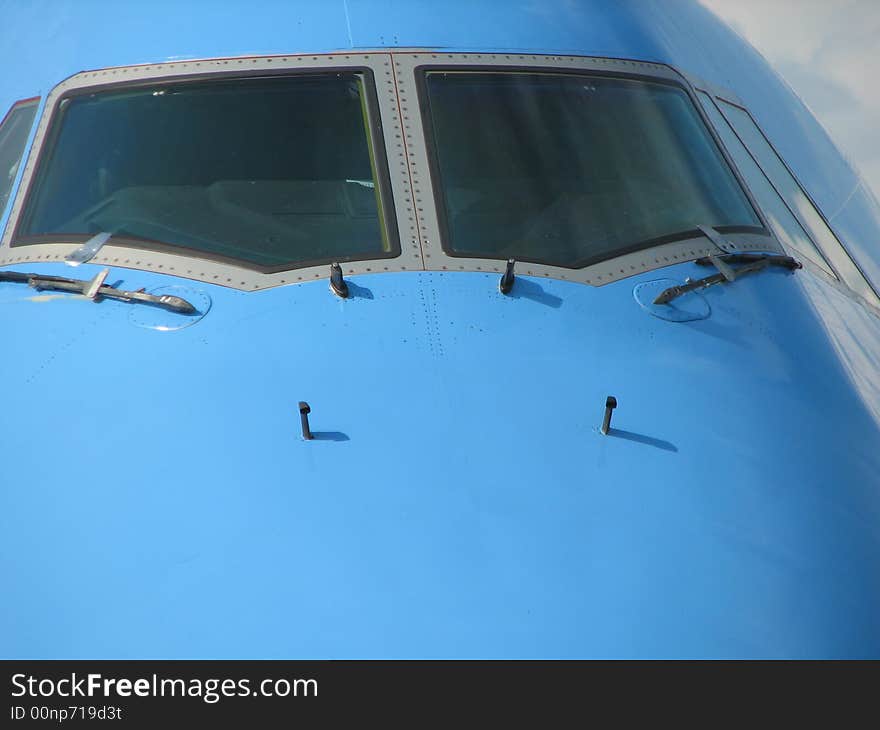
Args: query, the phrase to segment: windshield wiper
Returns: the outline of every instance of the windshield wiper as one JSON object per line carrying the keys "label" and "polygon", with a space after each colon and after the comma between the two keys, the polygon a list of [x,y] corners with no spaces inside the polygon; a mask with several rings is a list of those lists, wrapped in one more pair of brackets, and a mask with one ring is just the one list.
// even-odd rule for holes
{"label": "windshield wiper", "polygon": [[[678,297],[689,292],[705,288],[720,283],[734,281],[746,274],[760,271],[770,266],[775,266],[793,270],[801,268],[802,264],[789,256],[774,254],[757,254],[735,253],[733,254],[716,255],[696,259],[694,263],[703,266],[713,265],[717,268],[719,273],[696,280],[686,280],[685,284],[671,287],[664,290],[654,300],[653,304],[666,304]],[[732,264],[744,264],[734,269]]]}
{"label": "windshield wiper", "polygon": [[83,295],[94,301],[101,296],[128,302],[139,302],[159,307],[183,314],[197,314],[198,312],[192,304],[183,298],[171,295],[155,295],[147,293],[142,289],[135,291],[122,290],[104,283],[110,270],[105,268],[91,280],[81,280],[31,273],[25,273],[10,271],[0,271],[0,282],[25,283],[38,291],[47,290],[64,291]]}

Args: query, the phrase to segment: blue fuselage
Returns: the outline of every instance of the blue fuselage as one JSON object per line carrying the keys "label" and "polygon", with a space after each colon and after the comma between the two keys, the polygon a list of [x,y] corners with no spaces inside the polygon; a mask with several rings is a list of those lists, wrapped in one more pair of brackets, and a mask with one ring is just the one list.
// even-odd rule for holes
{"label": "blue fuselage", "polygon": [[[109,300],[99,302],[0,282],[5,417],[0,428],[0,657],[285,657],[876,657],[880,655],[880,325],[877,312],[811,269],[764,271],[703,292],[709,316],[680,323],[654,316],[636,301],[634,289],[648,281],[706,276],[706,268],[684,261],[599,286],[520,274],[509,297],[498,292],[498,274],[428,270],[355,275],[349,300],[333,296],[325,279],[248,292],[153,271],[113,267],[109,279],[127,289],[176,287],[208,313],[186,328],[172,314]],[[50,14],[35,5],[8,10],[16,44],[4,44],[0,106],[40,94],[78,70],[176,59],[414,47],[633,58],[664,63],[740,95],[868,277],[880,284],[876,205],[812,117],[760,58],[700,6],[681,3],[380,3],[350,1],[314,5],[225,3],[213,6],[52,3]],[[27,261],[6,268],[70,276],[64,264]],[[618,400],[610,436],[598,433],[608,395]],[[301,439],[299,400],[310,403],[313,441]],[[84,263],[75,274],[88,279],[103,267]]]}

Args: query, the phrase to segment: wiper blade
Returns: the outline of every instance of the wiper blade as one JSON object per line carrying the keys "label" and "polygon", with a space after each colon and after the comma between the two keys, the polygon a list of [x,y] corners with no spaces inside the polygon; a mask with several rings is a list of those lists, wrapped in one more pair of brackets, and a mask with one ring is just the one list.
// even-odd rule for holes
{"label": "wiper blade", "polygon": [[182,314],[197,314],[198,312],[192,304],[183,298],[171,295],[156,295],[147,293],[142,289],[135,291],[123,290],[104,283],[110,270],[106,268],[91,280],[82,280],[31,273],[8,271],[0,271],[0,282],[25,283],[39,291],[46,290],[63,291],[81,294],[94,301],[103,297],[129,302],[138,302],[159,307]]}
{"label": "wiper blade", "polygon": [[65,262],[72,266],[78,266],[91,260],[109,240],[113,234],[112,232],[101,232],[87,240],[84,244],[65,257]]}
{"label": "wiper blade", "polygon": [[[710,256],[696,259],[694,263],[704,266],[712,265],[716,267],[719,273],[696,280],[687,279],[684,284],[667,288],[655,298],[654,304],[666,304],[678,297],[689,292],[701,289],[724,282],[732,282],[746,274],[760,271],[771,266],[775,266],[793,270],[801,268],[802,264],[789,256],[774,254],[756,254],[737,253],[715,256]],[[734,269],[732,264],[744,264]]]}

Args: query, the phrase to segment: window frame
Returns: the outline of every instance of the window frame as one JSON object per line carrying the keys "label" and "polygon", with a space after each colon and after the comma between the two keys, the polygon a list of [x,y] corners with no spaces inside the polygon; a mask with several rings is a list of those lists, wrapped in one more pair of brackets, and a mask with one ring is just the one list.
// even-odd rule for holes
{"label": "window frame", "polygon": [[[836,271],[815,242],[813,237],[792,209],[788,202],[780,193],[756,159],[754,154],[745,143],[722,111],[718,103],[719,99],[703,89],[697,88],[698,97],[705,97],[705,104],[711,105],[717,113],[722,124],[726,125],[731,135],[739,144],[745,154],[754,166],[782,207],[787,213],[814,250],[808,254],[800,251],[791,245],[789,253],[794,257],[805,260],[824,271],[828,275],[839,280]],[[752,188],[747,174],[737,160],[732,150],[728,149],[734,162],[740,170],[747,185]],[[759,200],[759,194],[754,191],[755,199]],[[715,123],[711,115],[708,115],[714,127]],[[723,142],[723,135],[716,129]],[[785,246],[784,239],[779,240]]]}
{"label": "window frame", "polygon": [[[501,272],[505,261],[448,255],[441,246],[441,236],[416,83],[420,70],[471,68],[485,72],[513,69],[533,73],[566,71],[672,83],[684,90],[762,225],[760,232],[737,233],[726,238],[730,250],[783,253],[783,249],[697,98],[690,80],[670,65],[599,57],[504,53],[432,52],[382,49],[376,50],[195,60],[103,69],[79,73],[58,84],[46,98],[21,175],[0,248],[0,266],[30,261],[41,262],[62,261],[82,244],[80,239],[11,247],[24,203],[29,194],[47,131],[57,110],[60,97],[74,89],[114,88],[133,81],[164,82],[216,76],[263,76],[269,73],[316,72],[340,69],[370,69],[374,83],[365,78],[365,87],[376,95],[375,119],[371,119],[374,150],[383,152],[387,163],[391,197],[383,200],[383,215],[395,221],[401,250],[399,256],[341,263],[345,275],[389,271],[444,271]],[[92,260],[95,264],[160,272],[248,291],[329,277],[329,267],[325,264],[268,273],[226,262],[188,255],[177,246],[170,252],[133,248],[111,238]],[[716,253],[717,247],[696,230],[694,236],[669,242],[654,242],[631,252],[576,269],[524,262],[517,266],[517,273],[584,283],[597,286]]]}
{"label": "window frame", "polygon": [[[689,75],[688,80],[694,89],[703,93],[709,98],[732,131],[751,157],[772,188],[822,256],[834,274],[829,274],[820,266],[805,258],[806,265],[818,274],[844,291],[849,295],[864,303],[876,313],[880,313],[880,292],[855,259],[820,207],[770,139],[749,109],[746,103],[731,90],[694,75]],[[874,294],[870,299],[866,299],[847,282],[815,240],[809,228],[798,214],[794,211],[755,158],[753,153],[741,138],[735,127],[729,120],[719,102],[723,102],[746,112],[769,147],[781,162],[814,210],[826,225],[836,241],[842,255],[848,258],[866,288]]]}
{"label": "window frame", "polygon": [[[350,73],[362,74],[370,138],[381,204],[380,221],[392,252],[354,260],[338,259],[345,274],[423,269],[413,213],[397,201],[411,200],[396,93],[390,81],[390,59],[388,53],[361,52],[314,55],[269,56],[162,63],[150,65],[111,68],[77,74],[57,85],[48,95],[0,246],[0,265],[30,261],[61,261],[91,236],[79,234],[23,237],[18,234],[30,196],[35,193],[36,174],[43,160],[52,153],[51,136],[64,99],[79,95],[165,83],[184,83],[235,78]],[[140,247],[135,239],[113,237],[93,258],[92,263],[163,272],[244,290],[252,290],[328,277],[331,260],[267,267],[187,249],[171,244],[150,244],[149,248]],[[403,162],[394,163],[394,153]]]}
{"label": "window frame", "polygon": [[[451,71],[549,73],[568,73],[594,76],[598,75],[672,84],[684,91],[763,227],[728,238],[731,248],[736,250],[782,252],[782,248],[770,229],[766,219],[705,115],[688,81],[671,67],[655,63],[580,56],[540,56],[528,54],[472,53],[402,53],[394,55],[395,69],[400,96],[417,209],[420,215],[420,232],[427,270],[500,272],[504,270],[506,260],[495,258],[477,258],[467,254],[451,254],[448,249],[448,234],[442,217],[445,213],[438,170],[427,136],[425,74],[436,71]],[[643,272],[717,253],[717,248],[695,229],[693,236],[672,241],[661,239],[641,243],[636,249],[575,268],[520,260],[516,270],[520,273],[579,282],[599,286]],[[410,109],[416,102],[419,109]]]}
{"label": "window frame", "polygon": [[771,186],[802,228],[837,279],[857,296],[861,296],[849,283],[829,254],[834,252],[826,252],[816,239],[809,225],[798,211],[781,192],[758,158],[758,152],[749,147],[730,115],[725,111],[724,104],[737,109],[746,115],[768,147],[803,195],[805,199],[830,233],[838,249],[838,253],[849,260],[855,272],[861,279],[866,288],[874,294],[875,300],[869,303],[876,307],[880,306],[880,289],[870,280],[856,260],[849,252],[820,207],[815,201],[745,104],[739,100],[734,100],[723,94],[713,94],[707,91],[721,114],[768,181]]}

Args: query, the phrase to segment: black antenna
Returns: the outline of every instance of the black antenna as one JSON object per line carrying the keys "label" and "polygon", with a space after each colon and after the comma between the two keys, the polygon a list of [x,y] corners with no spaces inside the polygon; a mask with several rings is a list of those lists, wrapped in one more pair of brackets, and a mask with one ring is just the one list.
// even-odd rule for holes
{"label": "black antenna", "polygon": [[611,425],[612,412],[617,406],[617,402],[616,398],[612,396],[608,396],[606,399],[606,404],[603,422],[600,430],[603,435],[607,435],[610,429]]}
{"label": "black antenna", "polygon": [[305,440],[311,440],[314,438],[310,428],[308,416],[310,412],[310,407],[308,403],[302,401],[298,403],[301,419],[302,435]]}
{"label": "black antenna", "polygon": [[505,273],[501,278],[499,284],[499,289],[501,293],[506,295],[512,290],[515,279],[514,269],[515,265],[515,260],[511,258],[507,263]]}
{"label": "black antenna", "polygon": [[330,280],[330,286],[332,291],[341,298],[348,298],[349,294],[349,288],[343,277],[342,269],[338,263],[331,263]]}

